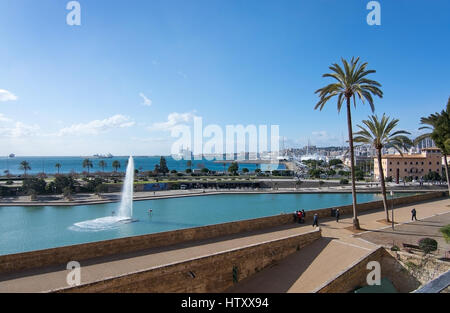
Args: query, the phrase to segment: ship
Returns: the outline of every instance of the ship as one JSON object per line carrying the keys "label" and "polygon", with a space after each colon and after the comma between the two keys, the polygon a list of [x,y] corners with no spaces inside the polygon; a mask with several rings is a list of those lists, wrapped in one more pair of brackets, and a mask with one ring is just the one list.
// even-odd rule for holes
{"label": "ship", "polygon": [[106,153],[108,154],[103,155],[105,154],[95,154],[91,157],[99,159],[108,158],[106,159],[110,158],[113,158],[113,155],[110,153]]}
{"label": "ship", "polygon": [[16,156],[14,155],[16,154],[12,153],[8,155],[9,158],[13,158]]}

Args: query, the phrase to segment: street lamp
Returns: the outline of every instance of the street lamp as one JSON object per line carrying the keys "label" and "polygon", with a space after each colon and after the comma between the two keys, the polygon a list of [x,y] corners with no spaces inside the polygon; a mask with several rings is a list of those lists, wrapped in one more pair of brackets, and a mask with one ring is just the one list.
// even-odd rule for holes
{"label": "street lamp", "polygon": [[392,216],[391,218],[392,222],[392,230],[394,230],[394,207],[393,203],[394,199],[394,193],[391,189],[390,193],[391,197],[391,210],[392,214],[391,212]]}

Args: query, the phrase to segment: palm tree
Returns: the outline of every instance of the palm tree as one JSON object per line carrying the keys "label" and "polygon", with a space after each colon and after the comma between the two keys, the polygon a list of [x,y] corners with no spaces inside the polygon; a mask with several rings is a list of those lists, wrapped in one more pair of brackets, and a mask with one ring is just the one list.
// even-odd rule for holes
{"label": "palm tree", "polygon": [[108,165],[107,164],[104,160],[100,160],[102,161],[99,161],[99,167],[101,167],[103,172],[104,172],[104,168]]}
{"label": "palm tree", "polygon": [[94,167],[93,166],[92,161],[91,161],[88,159],[84,159],[83,162],[82,166],[84,167],[82,168],[87,168],[88,174],[89,177],[90,168]]}
{"label": "palm tree", "polygon": [[28,175],[27,174],[27,170],[31,170],[31,168],[28,162],[26,161],[22,161],[20,164],[20,165],[19,169],[24,171],[24,176]]}
{"label": "palm tree", "polygon": [[418,137],[413,141],[417,144],[421,141],[426,138],[432,139],[443,154],[448,187],[450,196],[450,182],[447,157],[450,153],[450,96],[447,103],[446,109],[441,111],[441,113],[436,113],[432,114],[427,117],[422,117],[420,121],[424,126],[419,128],[420,130],[425,129],[430,130],[431,132],[423,134]]}
{"label": "palm tree", "polygon": [[344,69],[336,63],[328,68],[333,72],[324,74],[323,77],[327,77],[334,78],[337,82],[328,85],[314,92],[319,94],[320,99],[314,108],[322,110],[325,104],[332,98],[337,96],[337,108],[339,113],[345,99],[346,101],[349,145],[351,165],[353,209],[353,225],[355,229],[360,229],[357,213],[356,188],[355,181],[354,155],[352,126],[351,115],[351,98],[356,108],[356,95],[363,102],[367,100],[373,113],[374,106],[372,94],[382,98],[383,92],[377,87],[381,87],[381,84],[373,80],[366,79],[366,76],[376,72],[375,70],[366,70],[367,63],[359,63],[359,57],[351,59],[350,63],[342,58]]}
{"label": "palm tree", "polygon": [[375,115],[370,116],[368,120],[362,120],[366,127],[359,125],[357,125],[361,130],[355,133],[354,142],[372,145],[377,151],[377,157],[383,200],[384,209],[386,214],[386,221],[389,222],[388,208],[386,194],[385,180],[382,165],[382,151],[383,147],[393,147],[403,156],[402,149],[412,145],[411,140],[404,135],[410,134],[409,132],[402,130],[393,131],[399,121],[398,119],[390,118],[383,114],[381,120]]}
{"label": "palm tree", "polygon": [[119,161],[118,160],[114,160],[116,161],[113,161],[112,166],[115,170],[115,172],[117,172],[118,168],[122,167],[121,166]]}
{"label": "palm tree", "polygon": [[58,175],[61,167],[61,164],[60,163],[56,163],[55,166],[57,169],[57,170]]}

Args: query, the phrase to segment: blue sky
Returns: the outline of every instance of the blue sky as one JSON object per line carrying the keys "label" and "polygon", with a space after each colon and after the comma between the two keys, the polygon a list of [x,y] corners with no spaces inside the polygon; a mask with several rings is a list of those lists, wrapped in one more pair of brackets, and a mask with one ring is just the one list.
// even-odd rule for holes
{"label": "blue sky", "polygon": [[[381,1],[381,26],[369,26],[366,22],[367,0],[266,1],[262,0],[203,0],[175,1],[135,0],[131,1],[81,0],[81,26],[67,26],[66,21],[66,0],[0,0],[0,154],[43,155],[80,155],[109,152],[120,155],[169,153],[171,140],[169,129],[176,124],[190,121],[193,116],[202,116],[204,124],[280,125],[280,135],[286,137],[288,145],[298,147],[307,143],[308,138],[316,145],[340,145],[347,133],[345,112],[337,113],[335,102],[330,102],[322,112],[312,110],[318,98],[313,92],[330,81],[321,77],[331,63],[337,62],[343,57],[359,56],[378,72],[371,77],[383,84],[384,98],[375,100],[376,114],[385,113],[400,119],[400,127],[416,133],[420,117],[443,109],[450,94],[450,61],[448,55],[450,44],[450,2],[446,0],[409,0]],[[371,113],[368,105],[359,104],[352,119],[356,125]]]}

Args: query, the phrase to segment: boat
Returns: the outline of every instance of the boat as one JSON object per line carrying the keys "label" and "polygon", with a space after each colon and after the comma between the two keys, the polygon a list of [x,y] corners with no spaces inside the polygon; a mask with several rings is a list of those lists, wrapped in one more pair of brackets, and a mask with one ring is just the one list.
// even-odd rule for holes
{"label": "boat", "polygon": [[95,154],[91,157],[99,159],[108,158],[113,158],[113,155],[110,153],[109,153],[105,155],[101,154]]}
{"label": "boat", "polygon": [[15,156],[14,152],[13,154],[12,152],[11,155],[10,153],[8,157],[10,158],[14,158]]}

